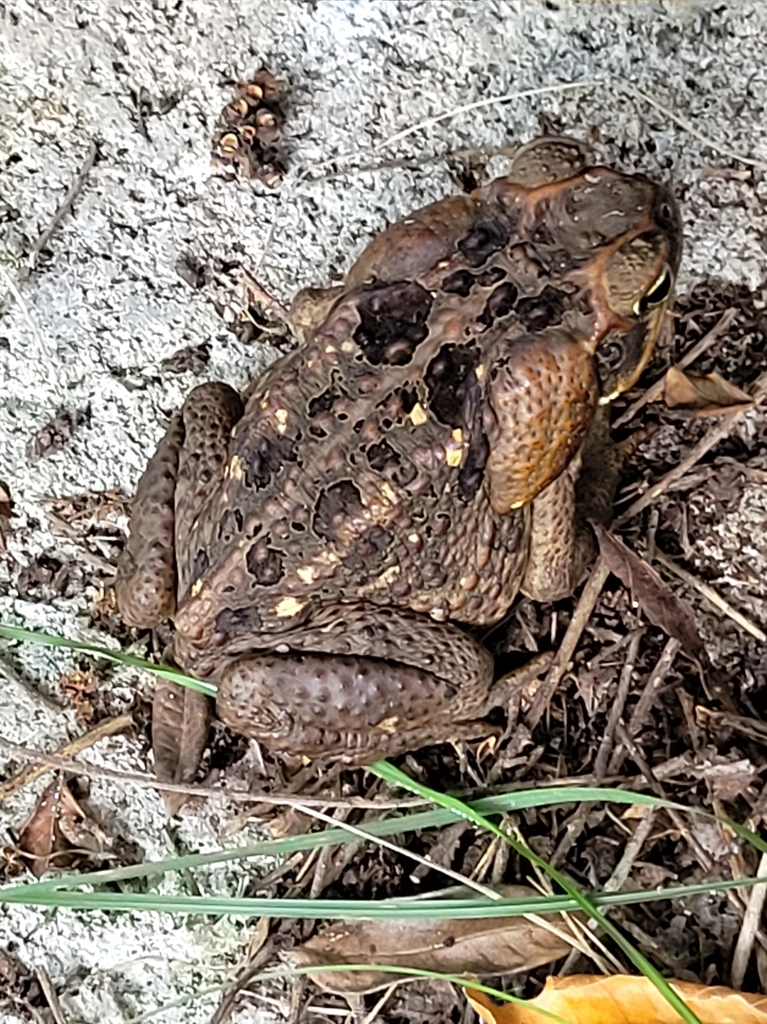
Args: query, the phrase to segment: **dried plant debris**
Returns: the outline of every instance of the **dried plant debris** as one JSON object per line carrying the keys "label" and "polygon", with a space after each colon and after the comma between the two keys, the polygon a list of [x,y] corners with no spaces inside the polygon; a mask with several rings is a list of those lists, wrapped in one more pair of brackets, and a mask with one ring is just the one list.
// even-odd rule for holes
{"label": "dried plant debris", "polygon": [[670,367],[664,379],[664,401],[669,408],[680,408],[694,410],[699,417],[733,411],[753,404],[752,398],[740,388],[728,382],[715,371],[703,377],[691,375],[675,367]]}
{"label": "dried plant debris", "polygon": [[631,592],[633,597],[651,623],[661,628],[670,636],[680,641],[687,652],[704,668],[708,665],[707,652],[696,626],[692,611],[671,589],[652,566],[630,549],[617,537],[599,524],[593,523],[593,527],[597,535],[601,554],[610,569]]}
{"label": "dried plant debris", "polygon": [[[210,702],[205,695],[167,680],[158,679],[155,688],[152,712],[152,742],[156,776],[160,782],[190,783],[194,780],[207,742],[211,713]],[[183,794],[164,792],[164,798],[170,815],[176,814],[188,798]]]}
{"label": "dried plant debris", "polygon": [[203,342],[199,345],[185,347],[162,361],[161,366],[166,373],[180,374],[190,373],[196,376],[202,373],[210,360],[211,349],[208,343]]}
{"label": "dried plant debris", "polygon": [[13,514],[13,502],[10,497],[9,491],[0,480],[0,555],[6,552],[6,544],[5,542],[11,531],[11,525],[10,521]]}
{"label": "dried plant debris", "polygon": [[[649,978],[623,975],[605,976],[576,975],[571,977],[549,978],[542,993],[526,1005],[507,1003],[497,1005],[484,993],[467,990],[468,999],[484,1024],[540,1024],[544,1013],[554,1014],[572,1024],[674,1024],[681,1019]],[[670,985],[704,1024],[767,1024],[767,997],[738,991],[720,986],[708,986],[673,980]]]}
{"label": "dried plant debris", "polygon": [[28,444],[27,449],[29,457],[33,459],[39,459],[61,449],[71,439],[77,428],[90,423],[90,408],[71,410],[61,407],[50,421],[33,435]]}
{"label": "dried plant debris", "polygon": [[9,949],[0,949],[0,1016],[5,1019],[4,1014],[13,1015],[12,1019],[28,1019],[32,1021],[41,1021],[45,1019],[39,1011],[44,1010],[46,1006],[46,1001],[38,980],[26,965]]}
{"label": "dried plant debris", "polygon": [[[566,921],[560,914],[549,917],[550,929],[519,916],[466,920],[444,920],[418,919],[339,922],[285,955],[290,964],[298,967],[369,963],[381,963],[453,974],[499,975],[524,972],[566,956],[573,946],[561,935],[569,933]],[[381,972],[372,967],[370,971],[320,972],[309,976],[323,990],[340,994],[364,994],[387,987],[392,981],[391,974]],[[523,886],[502,886],[498,889],[507,899],[538,895],[534,889]]]}
{"label": "dried plant debris", "polygon": [[88,727],[93,724],[96,718],[97,712],[96,704],[98,699],[98,684],[92,668],[81,669],[73,668],[59,679],[59,687],[72,708],[74,708],[77,722]]}
{"label": "dried plant debris", "polygon": [[282,133],[285,117],[281,102],[280,92],[276,79],[263,67],[252,79],[235,83],[236,98],[224,108],[215,131],[212,147],[214,165],[230,169],[250,179],[258,180],[270,188],[276,188],[281,182],[287,169]]}
{"label": "dried plant debris", "polygon": [[45,789],[32,812],[20,831],[18,846],[22,854],[27,858],[30,870],[38,877],[50,869],[77,868],[87,870],[101,863],[110,846],[108,837],[77,800],[66,782],[60,777]]}

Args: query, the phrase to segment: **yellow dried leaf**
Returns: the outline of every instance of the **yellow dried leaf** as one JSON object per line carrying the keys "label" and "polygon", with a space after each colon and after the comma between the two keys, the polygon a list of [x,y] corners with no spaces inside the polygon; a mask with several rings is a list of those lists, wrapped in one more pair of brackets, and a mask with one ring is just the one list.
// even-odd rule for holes
{"label": "yellow dried leaf", "polygon": [[[467,998],[485,1024],[546,1024],[550,1020],[537,1011],[544,1010],[557,1015],[572,1024],[679,1024],[681,1018],[647,978],[621,975],[608,977],[583,975],[548,979],[543,991],[526,1005],[506,1003],[498,1005],[483,993],[467,990]],[[725,987],[700,985],[672,980],[670,984],[704,1024],[767,1024],[767,997],[733,990]]]}

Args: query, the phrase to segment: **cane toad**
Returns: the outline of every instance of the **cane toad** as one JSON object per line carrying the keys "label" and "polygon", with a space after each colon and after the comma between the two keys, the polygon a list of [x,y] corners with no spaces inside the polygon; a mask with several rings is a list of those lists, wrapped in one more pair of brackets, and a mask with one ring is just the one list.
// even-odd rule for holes
{"label": "cane toad", "polygon": [[546,601],[566,595],[579,580],[592,541],[578,513],[580,490],[607,509],[613,497],[598,466],[586,487],[581,467],[600,408],[636,380],[653,350],[672,291],[680,253],[680,222],[667,188],[590,162],[579,142],[545,137],[519,149],[510,173],[470,193],[432,204],[388,228],[370,243],[341,286],[293,310],[304,326],[302,344],[263,373],[246,406],[226,384],[205,384],[195,389],[172,421],[138,486],[128,543],[118,570],[117,595],[124,621],[145,627],[170,616],[175,626],[172,656],[185,670],[218,683],[218,713],[232,727],[282,752],[361,763],[428,744],[487,733],[481,716],[493,698],[493,658],[463,627],[493,623],[503,616],[519,591]]}

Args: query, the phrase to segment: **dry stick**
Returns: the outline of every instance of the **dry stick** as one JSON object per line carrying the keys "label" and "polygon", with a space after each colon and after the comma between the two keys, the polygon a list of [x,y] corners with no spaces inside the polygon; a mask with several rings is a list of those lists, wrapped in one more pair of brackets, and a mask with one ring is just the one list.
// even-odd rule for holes
{"label": "dry stick", "polygon": [[603,558],[599,556],[592,569],[591,574],[582,592],[571,621],[549,671],[543,683],[536,693],[525,723],[531,732],[535,729],[546,711],[550,701],[566,672],[582,633],[591,615],[610,572]]}
{"label": "dry stick", "polygon": [[745,630],[761,642],[767,642],[767,634],[718,594],[713,588],[679,565],[662,551],[656,549],[655,560],[687,584],[698,591],[717,609],[729,617]]}
{"label": "dry stick", "polygon": [[[616,731],[648,784],[657,795],[667,800],[664,789],[632,738],[620,722]],[[698,840],[694,830],[691,830],[680,813],[673,808],[667,808],[666,813],[679,833],[684,836],[698,859],[704,871],[709,872],[713,866],[713,860]],[[727,898],[739,914],[743,914],[747,903],[741,893],[728,891]],[[767,949],[767,936],[758,929],[753,936],[763,949]]]}
{"label": "dry stick", "polygon": [[[648,678],[637,703],[633,710],[626,729],[629,736],[635,737],[643,726],[646,719],[681,647],[681,643],[673,638],[669,638],[654,667]],[[619,771],[625,756],[624,745],[620,743],[613,749],[607,769],[607,775],[614,775]]]}
{"label": "dry stick", "polygon": [[35,970],[35,974],[52,1016],[56,1024],[67,1024],[67,1019],[64,1014],[50,976],[44,966],[38,966]]}
{"label": "dry stick", "polygon": [[645,816],[640,821],[634,833],[627,843],[621,858],[609,878],[603,886],[603,891],[608,892],[618,891],[622,888],[631,872],[635,861],[652,830],[656,813],[655,808],[649,807]]}
{"label": "dry stick", "polygon": [[[334,799],[326,797],[298,797],[292,794],[264,794],[256,792],[230,791],[220,787],[206,787],[162,782],[148,776],[99,767],[67,757],[45,753],[14,742],[0,735],[0,748],[32,761],[43,768],[40,774],[53,768],[64,769],[83,776],[130,784],[142,789],[166,790],[192,796],[205,797],[220,797],[234,801],[294,806],[305,805],[386,810],[403,808],[422,807],[431,802],[420,798],[379,801],[361,798]],[[3,789],[9,782],[0,785],[0,801],[4,798]]]}
{"label": "dry stick", "polygon": [[608,765],[608,759],[615,742],[615,733],[622,716],[629,691],[639,649],[640,642],[645,632],[645,629],[637,629],[631,638],[628,652],[622,670],[615,698],[611,706],[604,735],[601,741],[594,763],[594,769],[597,785],[601,784],[600,780],[605,776]]}
{"label": "dry stick", "polygon": [[[640,642],[645,630],[640,628],[632,634],[629,643],[629,647],[620,677],[615,698],[612,703],[605,732],[594,762],[594,773],[596,784],[600,785],[605,772],[608,757],[614,743],[615,730],[622,714],[629,691]],[[571,816],[565,826],[565,832],[550,859],[551,866],[557,867],[561,865],[566,855],[583,832],[590,809],[587,805],[581,804]]]}
{"label": "dry stick", "polygon": [[[719,337],[727,331],[737,315],[737,309],[733,307],[724,312],[719,320],[706,334],[673,365],[676,369],[684,369],[706,352]],[[631,420],[636,413],[648,403],[660,400],[663,396],[665,384],[665,377],[651,385],[651,386],[615,420],[612,426],[616,428]]]}
{"label": "dry stick", "polygon": [[[134,724],[132,715],[128,714],[102,720],[98,725],[81,736],[59,748],[59,755],[39,755],[37,751],[32,752],[37,763],[28,767],[0,784],[0,803],[27,785],[53,769],[62,765],[48,763],[48,756],[57,760],[69,760],[68,755],[75,755],[91,747],[102,739],[130,728]],[[0,746],[27,757],[27,748],[21,748],[4,737],[0,737]],[[69,764],[75,766],[74,770],[80,772],[79,762],[69,761]]]}
{"label": "dry stick", "polygon": [[[750,892],[741,928],[734,953],[731,974],[731,986],[736,989],[741,989],[761,919],[762,911],[767,893],[767,885],[762,884],[753,886]],[[758,874],[767,869],[767,854],[762,853],[758,869]]]}
{"label": "dry stick", "polygon": [[[27,266],[23,268],[15,283],[11,281],[11,298],[19,298],[18,286],[24,283],[34,269],[40,252],[43,250],[80,193],[93,166],[98,152],[95,142],[91,141],[86,158],[49,223],[32,246],[29,254]],[[5,313],[11,304],[10,299],[5,299],[0,304],[0,316]]]}

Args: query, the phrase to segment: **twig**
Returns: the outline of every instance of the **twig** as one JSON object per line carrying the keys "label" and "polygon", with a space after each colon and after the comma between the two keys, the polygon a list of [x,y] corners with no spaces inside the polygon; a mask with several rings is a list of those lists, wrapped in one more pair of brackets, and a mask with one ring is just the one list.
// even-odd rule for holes
{"label": "twig", "polygon": [[761,642],[767,641],[767,634],[731,605],[710,586],[682,567],[661,551],[656,549],[655,558],[658,562],[684,582],[699,592],[717,609],[729,617],[745,630]]}
{"label": "twig", "polygon": [[635,861],[651,832],[654,824],[655,814],[655,808],[650,807],[645,809],[647,813],[639,822],[634,833],[625,846],[624,851],[617,865],[603,887],[603,891],[608,892],[618,891],[622,888],[631,872]]}
{"label": "twig", "polygon": [[35,974],[52,1016],[56,1024],[67,1024],[67,1020],[62,1009],[56,992],[50,977],[44,966],[38,966],[35,970]]}
{"label": "twig", "polygon": [[367,842],[372,842],[397,854],[412,860],[442,874],[490,899],[497,900],[502,898],[502,894],[481,883],[440,864],[431,859],[427,856],[423,856],[380,837],[372,836],[367,832],[343,820],[335,818],[315,808],[299,803],[295,808],[307,815],[334,826],[361,838]]}
{"label": "twig", "polygon": [[[767,885],[761,884],[753,886],[750,892],[740,931],[733,956],[733,960],[731,972],[731,986],[736,989],[741,989],[761,919],[762,911],[767,893]],[[757,875],[767,870],[767,854],[763,853],[760,860]]]}
{"label": "twig", "polygon": [[[719,337],[728,330],[738,311],[734,306],[723,313],[720,319],[706,334],[673,365],[675,369],[684,369],[706,352]],[[616,428],[631,420],[636,413],[647,404],[661,399],[664,393],[665,381],[665,376],[653,384],[615,420],[612,426]]]}
{"label": "twig", "polygon": [[20,757],[26,758],[46,767],[43,771],[53,768],[59,768],[87,777],[105,779],[146,789],[166,790],[192,796],[209,798],[220,797],[233,801],[293,806],[302,805],[327,806],[386,810],[391,809],[421,807],[430,802],[419,798],[379,801],[361,798],[334,799],[329,797],[297,797],[291,794],[268,794],[226,790],[222,788],[178,784],[163,782],[148,776],[100,767],[67,757],[44,753],[35,749],[18,744],[0,735],[0,749],[6,749]]}
{"label": "twig", "polygon": [[[677,480],[684,476],[704,455],[729,435],[734,425],[753,409],[753,406],[743,406],[723,416],[720,422],[711,427],[701,440],[695,445],[680,463],[649,488],[624,511],[614,522],[613,526],[620,526],[651,504]],[[767,397],[767,372],[763,372],[758,379],[752,394],[755,406]]]}
{"label": "twig", "polygon": [[603,558],[599,556],[592,569],[591,574],[582,592],[570,623],[558,651],[543,683],[536,693],[525,723],[532,732],[539,723],[567,670],[583,631],[592,613],[604,585],[610,572]]}
{"label": "twig", "polygon": [[75,200],[79,195],[94,164],[98,151],[96,144],[92,139],[89,145],[88,154],[48,225],[41,233],[33,245],[29,255],[29,270],[34,269],[37,257],[45,247],[64,217],[70,210]]}
{"label": "twig", "polygon": [[[24,769],[14,776],[0,784],[0,803],[19,790],[59,765],[49,763],[49,758],[57,760],[68,760],[70,755],[76,755],[91,747],[104,738],[126,730],[133,725],[133,717],[129,714],[104,719],[81,736],[59,748],[59,755],[43,755],[35,751],[30,751],[0,736],[0,747],[13,751],[27,757],[31,756],[37,763]],[[79,762],[68,762],[78,766],[75,770],[80,771]]]}
{"label": "twig", "polygon": [[[633,710],[626,728],[628,735],[634,738],[641,729],[648,715],[672,665],[677,654],[681,648],[681,643],[673,638],[669,638],[666,643],[656,664],[649,676],[638,701]],[[622,743],[613,750],[607,769],[609,775],[616,774],[620,769],[625,755]]]}
{"label": "twig", "polygon": [[379,150],[402,140],[410,135],[467,112],[511,101],[549,93],[562,92],[591,88],[605,84],[601,82],[585,80],[586,81],[564,83],[511,92],[500,96],[488,98],[459,106],[434,117],[426,119],[399,132],[376,144],[375,150]]}
{"label": "twig", "polygon": [[684,130],[710,148],[722,155],[761,169],[767,169],[767,163],[751,158],[745,157],[721,145],[699,131],[688,121],[677,115],[669,108],[660,103],[647,94],[618,79],[615,83],[626,93],[648,104],[658,110]]}
{"label": "twig", "polygon": [[93,166],[98,152],[96,144],[91,140],[86,158],[46,228],[42,231],[30,249],[26,266],[24,266],[14,282],[6,275],[11,299],[5,298],[0,304],[0,317],[4,314],[10,306],[12,300],[21,301],[21,296],[19,288],[28,278],[36,266],[37,258],[52,236],[64,217],[71,208],[75,200],[81,191],[89,173]]}
{"label": "twig", "polygon": [[615,698],[611,705],[604,735],[601,741],[594,763],[594,773],[598,781],[606,774],[608,766],[608,759],[614,745],[616,728],[622,717],[629,691],[639,649],[639,644],[646,630],[638,629],[632,635],[627,655],[622,670]]}

